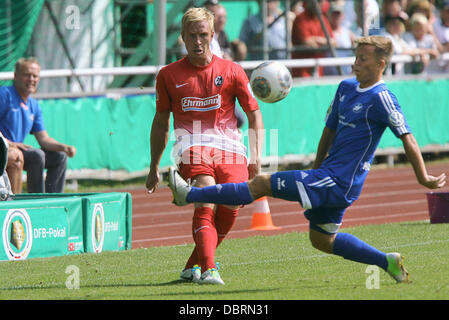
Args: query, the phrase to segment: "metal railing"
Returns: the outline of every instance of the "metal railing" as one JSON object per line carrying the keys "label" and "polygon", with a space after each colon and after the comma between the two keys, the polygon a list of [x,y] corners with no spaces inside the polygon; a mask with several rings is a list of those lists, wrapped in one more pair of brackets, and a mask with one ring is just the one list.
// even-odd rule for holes
{"label": "metal railing", "polygon": [[[134,66],[130,67],[87,68],[77,69],[60,69],[42,70],[40,73],[40,79],[59,78],[85,77],[100,76],[111,76],[152,74],[156,74],[164,66]],[[315,72],[312,79],[326,79],[326,76],[318,76],[317,71],[319,67],[346,66],[352,66],[356,57],[341,57],[339,58],[319,58],[299,59],[277,60],[289,68],[314,68]],[[154,88],[143,88],[113,88],[102,91],[88,92],[73,92],[59,93],[59,95],[68,97],[71,96],[104,95],[112,94],[121,92],[133,94],[154,92]],[[416,57],[408,55],[397,55],[392,57],[391,64],[402,63],[409,63],[417,61]],[[263,60],[247,61],[238,62],[245,70],[249,71],[257,67]],[[14,72],[0,72],[0,80],[12,80],[14,77]],[[449,64],[449,53],[445,53],[440,56],[438,60],[448,62]],[[58,94],[54,94],[40,93],[37,97],[41,98],[58,96]],[[386,73],[391,75],[390,67]],[[296,78],[306,80],[309,78]]]}

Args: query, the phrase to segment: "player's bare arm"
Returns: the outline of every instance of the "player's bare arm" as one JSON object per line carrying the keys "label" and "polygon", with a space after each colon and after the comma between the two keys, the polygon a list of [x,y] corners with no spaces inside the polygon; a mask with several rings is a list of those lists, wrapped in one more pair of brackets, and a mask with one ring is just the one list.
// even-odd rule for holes
{"label": "player's bare arm", "polygon": [[260,172],[261,164],[261,157],[263,145],[263,134],[264,136],[263,127],[263,122],[262,115],[260,110],[255,110],[247,113],[249,127],[250,131],[249,134],[250,156],[250,160],[248,165],[249,175],[250,180]]}
{"label": "player's bare arm", "polygon": [[444,173],[436,177],[428,174],[426,168],[422,155],[416,140],[412,133],[403,135],[400,137],[402,141],[406,155],[408,159],[412,165],[414,171],[417,179],[420,184],[430,189],[435,189],[443,187],[446,183],[446,174]]}
{"label": "player's bare arm", "polygon": [[158,184],[160,180],[159,171],[159,164],[164,150],[168,142],[169,135],[170,119],[170,111],[166,110],[168,111],[156,112],[154,117],[152,125],[150,141],[151,149],[151,159],[150,170],[147,177],[146,182],[146,187],[149,193],[154,192],[157,188]]}

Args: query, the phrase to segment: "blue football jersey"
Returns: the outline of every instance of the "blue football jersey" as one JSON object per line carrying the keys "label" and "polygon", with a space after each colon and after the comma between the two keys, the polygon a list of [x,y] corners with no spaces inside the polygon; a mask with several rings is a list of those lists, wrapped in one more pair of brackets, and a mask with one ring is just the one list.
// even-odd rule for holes
{"label": "blue football jersey", "polygon": [[350,201],[357,199],[361,192],[363,184],[370,168],[378,144],[385,129],[389,127],[397,137],[411,132],[406,120],[395,96],[389,90],[382,80],[368,88],[360,88],[359,83],[354,77],[341,82],[326,116],[326,126],[337,132],[327,158],[323,162],[321,167],[326,169],[332,174],[334,181],[345,191],[345,197]]}

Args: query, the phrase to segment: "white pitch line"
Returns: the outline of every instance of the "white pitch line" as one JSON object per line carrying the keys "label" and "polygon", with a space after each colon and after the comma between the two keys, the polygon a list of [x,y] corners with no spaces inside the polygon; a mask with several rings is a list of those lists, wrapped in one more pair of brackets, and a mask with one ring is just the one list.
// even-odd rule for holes
{"label": "white pitch line", "polygon": [[151,212],[147,213],[143,213],[133,214],[133,219],[136,218],[145,218],[150,216],[152,217],[163,216],[174,215],[185,214],[190,213],[188,214],[193,214],[193,207],[188,209],[170,211],[166,211],[158,213]]}
{"label": "white pitch line", "polygon": [[427,203],[425,199],[420,199],[418,200],[412,200],[402,201],[390,202],[371,204],[359,205],[355,204],[348,208],[348,210],[352,208],[354,209],[352,210],[358,209],[362,209],[382,207],[401,206],[415,204]]}
{"label": "white pitch line", "polygon": [[[369,221],[376,220],[380,218],[392,218],[401,217],[422,215],[427,213],[427,211],[417,211],[415,212],[400,214],[385,215],[372,217],[347,218],[343,220],[343,223],[348,222],[354,222]],[[133,243],[148,242],[152,242],[166,240],[170,240],[187,238],[191,239],[191,234],[187,235],[182,235],[166,237],[153,238],[141,239],[132,241]],[[300,223],[302,224],[278,225],[282,228],[296,228],[301,227],[308,226],[308,223]],[[231,230],[229,235],[241,233],[256,232],[261,231],[259,230],[244,229],[246,230]]]}
{"label": "white pitch line", "polygon": [[162,237],[149,239],[145,239],[133,240],[132,243],[150,242],[161,241],[171,240],[178,239],[188,239],[192,240],[192,236],[191,234],[189,235],[183,235],[166,237]]}
{"label": "white pitch line", "polygon": [[[380,207],[379,208],[385,207],[398,206],[410,205],[415,204],[421,204],[426,203],[426,199],[419,199],[417,200],[411,200],[391,202],[382,203],[366,204],[357,204],[357,202],[348,208],[348,210],[365,209]],[[184,210],[172,211],[157,213],[141,213],[133,215],[133,219],[138,219],[143,218],[164,216],[173,215],[193,214],[193,209]],[[297,207],[299,211],[291,211],[279,213],[271,213],[272,216],[290,214],[301,214],[304,210],[298,203],[294,202],[289,202],[277,202],[268,205],[271,207],[279,207],[277,206],[285,207],[289,203],[293,206]]]}
{"label": "white pitch line", "polygon": [[[426,189],[422,188],[423,189],[398,190],[387,192],[374,192],[376,193],[369,192],[369,188],[376,188],[386,189],[393,186],[397,186],[410,185],[410,183],[414,183],[415,179],[404,181],[390,181],[375,183],[365,184],[364,191],[360,197],[365,197],[369,195],[369,197],[386,196],[390,196],[396,194],[418,193],[422,192],[424,194],[426,193]],[[157,198],[167,197],[167,194],[160,194],[156,196],[152,195],[151,196],[141,195],[133,195],[133,199],[136,200],[147,196],[148,201],[144,203],[134,204],[135,208],[158,207],[166,207],[167,205],[171,205],[171,198],[168,198],[167,201],[153,201]]]}
{"label": "white pitch line", "polygon": [[364,189],[375,188],[388,188],[401,186],[413,184],[419,185],[416,181],[416,178],[413,179],[394,181],[387,181],[377,182],[365,183],[364,185]]}
{"label": "white pitch line", "polygon": [[[404,190],[393,191],[387,192],[366,192],[362,193],[361,197],[365,197],[369,195],[370,197],[385,196],[391,196],[397,194],[418,193],[422,192],[424,194],[426,193],[426,189],[418,189],[414,188],[416,189]],[[133,204],[134,209],[135,208],[158,207],[166,207],[171,204],[171,199],[167,199],[167,202],[158,202],[154,201],[150,198],[148,198],[148,201],[144,203],[139,202],[139,204]],[[401,181],[399,182],[391,182],[376,184],[376,188],[379,187],[386,187],[391,186],[395,184],[408,185],[411,183],[409,182],[402,183]],[[372,184],[370,185],[366,185],[364,190],[374,185]],[[134,200],[137,197],[133,197]],[[293,200],[292,203],[296,203]]]}
{"label": "white pitch line", "polygon": [[391,191],[381,192],[368,192],[362,193],[359,199],[370,198],[380,197],[384,197],[400,195],[409,195],[422,194],[424,198],[426,191],[422,189],[411,189],[409,190],[400,190],[392,192]]}
{"label": "white pitch line", "polygon": [[[298,255],[297,257],[284,258],[266,259],[253,261],[237,262],[227,262],[225,266],[241,266],[246,265],[267,264],[271,265],[277,263],[281,263],[291,261],[297,261],[313,259],[320,259],[332,257],[334,255],[323,253],[314,254],[305,256]],[[412,243],[401,245],[397,245],[389,247],[379,247],[379,250],[385,251],[395,249],[410,247],[422,247],[430,245],[438,244],[443,243],[449,243],[449,238],[444,240],[435,240],[423,242]],[[179,272],[178,268],[170,270],[166,269],[161,271],[150,272],[150,274],[171,274]]]}

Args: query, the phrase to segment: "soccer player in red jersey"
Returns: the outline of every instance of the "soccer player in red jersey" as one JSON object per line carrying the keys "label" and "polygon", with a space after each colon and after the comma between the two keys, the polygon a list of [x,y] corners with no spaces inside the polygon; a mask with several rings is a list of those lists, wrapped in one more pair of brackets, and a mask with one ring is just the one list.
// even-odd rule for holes
{"label": "soccer player in red jersey", "polygon": [[[187,56],[162,68],[156,77],[156,113],[154,117],[151,132],[151,163],[146,185],[149,193],[154,192],[160,182],[159,163],[169,138],[170,113],[173,113],[174,132],[176,137],[173,149],[178,168],[183,178],[192,180],[195,186],[201,187],[229,182],[239,183],[250,179],[260,172],[263,131],[263,120],[257,101],[251,91],[248,78],[240,65],[213,55],[209,47],[214,35],[214,18],[211,12],[203,8],[191,8],[183,15],[181,35],[187,50]],[[229,206],[195,202],[192,229],[195,247],[181,274],[181,279],[189,280],[199,283],[223,284],[215,262],[215,250],[230,230],[238,214],[239,206]],[[250,159],[247,161],[247,149],[241,141],[241,136],[234,111],[236,98],[248,117]]]}

